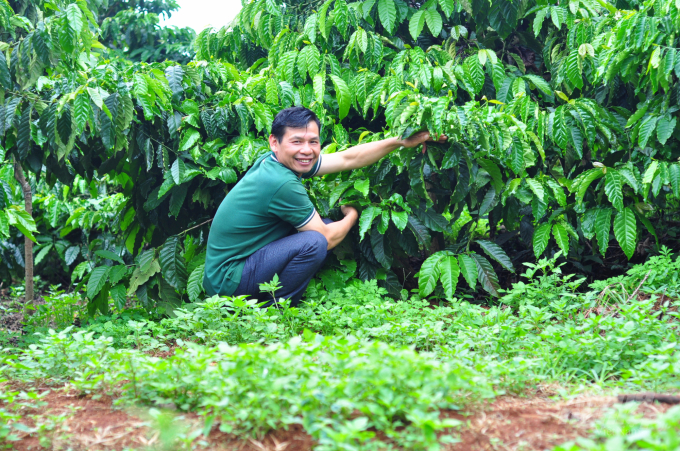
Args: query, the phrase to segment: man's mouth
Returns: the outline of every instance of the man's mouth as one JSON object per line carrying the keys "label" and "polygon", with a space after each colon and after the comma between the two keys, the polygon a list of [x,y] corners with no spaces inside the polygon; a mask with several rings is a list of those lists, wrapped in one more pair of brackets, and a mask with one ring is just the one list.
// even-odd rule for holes
{"label": "man's mouth", "polygon": [[311,163],[312,159],[307,159],[295,158],[295,160],[304,165],[309,164]]}

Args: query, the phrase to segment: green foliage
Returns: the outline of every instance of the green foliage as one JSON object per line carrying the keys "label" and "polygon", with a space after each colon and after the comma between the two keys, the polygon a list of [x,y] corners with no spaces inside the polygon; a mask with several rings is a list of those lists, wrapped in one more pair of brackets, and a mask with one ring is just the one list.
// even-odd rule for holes
{"label": "green foliage", "polygon": [[[122,197],[112,244],[104,247],[133,267],[122,276],[89,281],[94,269],[121,263],[96,255],[73,273],[103,309],[108,292],[123,306],[122,289],[152,310],[157,305],[170,310],[183,299],[200,297],[197,268],[203,263],[200,237],[225,192],[269,146],[264,138],[277,111],[294,104],[313,108],[321,119],[324,151],[328,153],[388,136],[407,137],[420,130],[450,136],[447,143],[395,151],[372,167],[305,182],[320,214],[333,216],[337,200],[362,207],[358,233],[349,243],[357,259],[357,274],[364,279],[379,277],[388,289],[411,257],[429,263],[420,273],[420,293],[452,298],[460,277],[498,297],[500,285],[497,271],[512,271],[519,258],[516,249],[528,247],[538,257],[560,251],[575,269],[596,273],[605,258],[621,267],[642,251],[646,233],[659,240],[655,227],[665,228],[677,213],[680,191],[680,168],[678,161],[676,43],[678,7],[672,2],[657,1],[619,12],[616,5],[566,2],[550,5],[484,1],[474,6],[442,0],[416,8],[400,0],[348,3],[343,0],[307,3],[258,0],[245,5],[230,29],[202,31],[195,40],[196,61],[145,64],[106,58],[99,40],[123,48],[122,29],[133,23],[130,35],[141,43],[138,25],[152,35],[158,31],[152,14],[169,14],[175,5],[161,2],[144,11],[84,3],[56,5],[37,14],[35,5],[9,12],[1,25],[11,38],[2,47],[0,67],[2,142],[8,153],[49,186],[59,182],[70,187],[78,177],[90,182],[108,176],[118,184]],[[126,41],[132,59],[151,60],[164,55],[141,49]],[[154,257],[139,268],[139,253],[153,247]],[[189,228],[193,248],[182,246],[180,235]],[[523,29],[522,19],[529,19],[533,32]]]}
{"label": "green foliage", "polygon": [[680,439],[677,426],[680,422],[680,409],[676,406],[663,413],[659,414],[656,418],[645,418],[635,410],[639,407],[637,403],[617,405],[610,409],[603,418],[599,420],[594,429],[595,433],[593,439],[579,439],[575,442],[570,442],[555,448],[554,451],[574,451],[589,450],[594,451],[616,449],[624,451],[651,450],[675,450]]}

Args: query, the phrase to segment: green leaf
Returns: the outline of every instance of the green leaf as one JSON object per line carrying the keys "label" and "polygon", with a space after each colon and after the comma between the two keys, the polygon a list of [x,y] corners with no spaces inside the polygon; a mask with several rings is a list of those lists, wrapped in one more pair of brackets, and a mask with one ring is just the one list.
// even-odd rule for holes
{"label": "green leaf", "polygon": [[390,212],[385,210],[383,210],[380,217],[380,222],[378,225],[377,229],[380,234],[384,234],[388,229],[390,220]]}
{"label": "green leaf", "polygon": [[569,235],[566,229],[563,224],[559,223],[555,223],[552,227],[552,232],[557,244],[563,252],[563,256],[567,256],[569,251]]}
{"label": "green leaf", "polygon": [[534,19],[533,26],[533,30],[536,37],[537,37],[541,30],[543,22],[549,10],[549,7],[545,7],[542,9],[537,11]]}
{"label": "green leaf", "polygon": [[568,126],[564,114],[565,110],[565,106],[561,106],[556,109],[553,119],[553,124],[552,128],[553,132],[552,138],[555,143],[562,149],[566,149],[568,141]]}
{"label": "green leaf", "polygon": [[173,163],[171,170],[172,179],[176,185],[181,185],[184,181],[184,175],[186,171],[186,165],[181,158],[177,158]]}
{"label": "green leaf", "polygon": [[567,11],[565,8],[557,6],[551,6],[551,18],[556,28],[560,29],[561,25],[566,22],[567,18]]}
{"label": "green leaf", "polygon": [[544,189],[541,183],[537,180],[531,179],[532,178],[527,178],[524,180],[528,183],[527,184],[536,197],[542,202],[544,201],[544,196],[545,194]]}
{"label": "green leaf", "polygon": [[478,272],[477,265],[472,257],[464,254],[459,254],[458,257],[459,263],[459,267],[460,271],[471,289],[474,290],[476,289],[477,278]]}
{"label": "green leaf", "polygon": [[182,139],[180,145],[180,151],[185,151],[191,149],[200,139],[200,135],[199,131],[193,128],[189,127],[185,129],[182,135]]}
{"label": "green leaf", "polygon": [[411,231],[412,231],[420,246],[427,246],[429,243],[431,237],[430,236],[427,227],[424,226],[416,216],[412,215],[408,215],[408,220],[407,225]]}
{"label": "green leaf", "polygon": [[174,65],[172,66],[168,66],[165,70],[165,76],[168,82],[169,86],[174,95],[183,93],[183,85],[182,81],[184,76],[184,71],[181,65]]}
{"label": "green leaf", "polygon": [[82,131],[90,116],[91,111],[90,100],[85,94],[79,94],[75,99],[73,103],[73,113],[76,127],[78,131]]}
{"label": "green leaf", "polygon": [[125,307],[127,300],[125,287],[122,283],[117,285],[113,286],[109,292],[109,294],[113,300],[115,306],[118,311],[122,311]]}
{"label": "green leaf", "polygon": [[380,215],[382,210],[378,207],[374,206],[367,206],[362,212],[359,220],[360,232],[360,240],[363,240],[365,233],[369,230],[372,223],[375,218]]}
{"label": "green leaf", "polygon": [[447,18],[452,14],[455,9],[455,4],[454,0],[439,0],[438,2],[442,10],[442,11]]}
{"label": "green leaf", "polygon": [[333,207],[338,200],[340,199],[343,194],[353,183],[353,181],[349,180],[341,183],[334,187],[330,194],[329,201],[329,208]]}
{"label": "green leaf", "polygon": [[591,183],[605,175],[604,174],[601,168],[597,168],[591,169],[581,174],[578,179],[574,181],[571,187],[572,192],[576,191],[576,195],[575,197],[578,204],[581,204],[586,193]]}
{"label": "green leaf", "polygon": [[6,212],[4,211],[0,211],[0,233],[3,237],[7,238],[10,236],[9,231],[9,220]]}
{"label": "green leaf", "polygon": [[112,267],[108,266],[101,266],[95,268],[92,272],[88,281],[87,286],[87,297],[92,301],[101,290],[108,279],[109,273]]}
{"label": "green leaf", "polygon": [[8,214],[9,225],[14,225],[27,237],[33,242],[37,242],[33,235],[37,230],[33,217],[23,209],[11,208],[4,211]]}
{"label": "green leaf", "polygon": [[320,73],[315,75],[313,79],[313,88],[315,95],[316,101],[319,105],[323,105],[324,100],[325,88],[325,79],[324,74]]}
{"label": "green leaf", "polygon": [[578,88],[581,89],[583,88],[583,81],[580,64],[578,50],[576,49],[571,51],[565,62],[565,69],[566,75],[571,83]]}
{"label": "green leaf", "polygon": [[537,227],[534,232],[533,241],[533,246],[535,257],[538,258],[541,256],[547,247],[552,226],[550,223],[544,223]]}
{"label": "green leaf", "polygon": [[31,123],[32,105],[28,104],[24,109],[20,118],[17,133],[17,139],[16,143],[19,159],[24,160],[27,156],[30,147],[31,137]]}
{"label": "green leaf", "polygon": [[356,180],[354,183],[354,188],[358,191],[362,193],[364,197],[367,197],[369,192],[370,185],[370,181],[367,179],[364,179],[360,180]]}
{"label": "green leaf", "polygon": [[519,176],[524,173],[525,169],[524,152],[524,148],[518,138],[514,138],[511,147],[510,151],[510,155],[509,166],[516,175]]}
{"label": "green leaf", "polygon": [[611,218],[613,210],[610,208],[602,208],[597,211],[595,219],[595,231],[599,248],[602,255],[605,256],[609,243],[611,224]]}
{"label": "green leaf", "polygon": [[391,217],[392,221],[399,230],[402,231],[405,229],[408,223],[408,213],[404,211],[399,212],[392,210],[391,213]]}
{"label": "green leaf", "polygon": [[50,244],[40,249],[40,251],[37,255],[34,261],[34,265],[36,265],[36,266],[40,263],[53,247],[53,246],[54,245]]}
{"label": "green leaf", "polygon": [[649,108],[649,103],[645,103],[645,104],[632,115],[631,115],[626,124],[625,128],[628,128],[638,123],[638,122],[645,114]]}
{"label": "green leaf", "polygon": [[412,16],[409,25],[409,31],[414,41],[416,41],[420,35],[424,27],[425,21],[425,10],[419,10]]}
{"label": "green leaf", "polygon": [[203,283],[204,271],[205,265],[203,264],[196,267],[191,273],[188,279],[187,288],[187,293],[190,301],[195,302],[199,300],[200,296],[203,291]]}
{"label": "green leaf", "polygon": [[441,32],[442,28],[442,19],[440,13],[435,9],[427,9],[424,14],[426,21],[428,27],[431,33],[435,38],[438,37]]}
{"label": "green leaf", "polygon": [[512,263],[510,259],[503,249],[499,246],[491,241],[483,240],[476,240],[477,244],[479,244],[482,249],[487,255],[495,260],[508,271],[514,272],[514,268]]}
{"label": "green leaf", "polygon": [[160,265],[163,277],[172,287],[178,290],[182,290],[186,286],[187,278],[185,263],[182,254],[181,244],[180,240],[176,235],[167,239],[161,248],[159,256]]}
{"label": "green leaf", "polygon": [[118,262],[122,264],[125,264],[122,258],[118,255],[108,250],[96,250],[94,253],[100,257],[105,259],[109,259]]}
{"label": "green leaf", "polygon": [[396,7],[393,0],[378,0],[378,14],[381,22],[388,34],[392,34],[393,29],[396,21]]}
{"label": "green leaf", "polygon": [[438,268],[440,273],[440,277],[447,299],[453,299],[460,274],[460,270],[457,259],[455,255],[446,255],[438,262]]}
{"label": "green leaf", "polygon": [[12,82],[9,70],[6,59],[4,53],[0,51],[0,85],[6,90],[12,89]]}
{"label": "green leaf", "polygon": [[657,133],[657,138],[659,142],[664,146],[672,134],[675,128],[676,124],[676,118],[674,117],[672,118],[668,115],[662,117],[658,120],[656,129]]}
{"label": "green leaf", "polygon": [[348,114],[352,99],[349,89],[347,85],[343,79],[339,77],[334,75],[330,75],[335,88],[336,95],[336,99],[338,103],[339,111],[339,122]]}
{"label": "green leaf", "polygon": [[556,200],[561,207],[567,207],[567,200],[565,192],[563,187],[550,178],[547,182],[548,185],[551,189],[553,193]]}
{"label": "green leaf", "polygon": [[120,265],[113,266],[110,272],[109,277],[109,282],[114,285],[121,281],[128,273],[128,269],[124,264]]}
{"label": "green leaf", "polygon": [[635,252],[637,235],[635,213],[628,207],[623,210],[618,212],[614,219],[614,234],[618,242],[629,260]]}
{"label": "green leaf", "polygon": [[653,116],[649,116],[642,122],[639,129],[638,138],[638,145],[644,149],[649,139],[652,135],[656,127],[658,117]]}
{"label": "green leaf", "polygon": [[523,78],[529,81],[535,85],[538,89],[548,96],[552,96],[553,94],[550,84],[541,77],[534,75],[528,74],[523,76]]}
{"label": "green leaf", "polygon": [[673,193],[676,198],[680,198],[680,163],[675,163],[668,166],[669,174],[670,183]]}
{"label": "green leaf", "polygon": [[471,254],[477,266],[478,274],[478,278],[484,290],[485,290],[495,297],[499,297],[500,284],[499,284],[497,276],[488,260],[479,254]]}
{"label": "green leaf", "polygon": [[152,276],[161,271],[160,265],[156,259],[153,259],[147,269],[145,271],[140,265],[135,269],[131,277],[130,282],[130,286],[128,290],[128,295],[132,296],[137,292],[138,288],[147,282]]}
{"label": "green leaf", "polygon": [[619,211],[623,210],[622,176],[616,170],[609,168],[605,176],[605,192],[612,205]]}
{"label": "green leaf", "polygon": [[419,293],[421,297],[429,296],[434,290],[441,274],[440,271],[439,262],[445,255],[441,252],[437,252],[426,259],[423,263],[418,274],[418,279]]}
{"label": "green leaf", "polygon": [[74,269],[71,276],[71,281],[74,282],[79,279],[82,278],[86,271],[88,271],[90,267],[90,263],[86,261],[79,263]]}
{"label": "green leaf", "polygon": [[72,3],[67,7],[65,12],[70,26],[76,34],[80,33],[83,26],[83,20],[82,13],[80,9],[76,4]]}
{"label": "green leaf", "polygon": [[327,0],[322,6],[319,12],[318,21],[320,31],[325,40],[328,38],[326,25],[327,15],[328,10],[333,0]]}
{"label": "green leaf", "polygon": [[474,54],[465,59],[464,70],[468,78],[470,83],[474,89],[476,94],[480,92],[484,85],[484,72],[481,64],[479,58],[478,54]]}
{"label": "green leaf", "polygon": [[479,164],[491,177],[491,183],[497,193],[501,192],[504,185],[500,168],[493,161],[486,159],[477,160]]}
{"label": "green leaf", "polygon": [[[377,227],[371,230],[370,237],[370,242],[372,250],[376,260],[386,269],[390,268],[392,264],[392,257],[390,251],[390,249],[386,249],[386,237],[382,234],[380,232]],[[381,219],[380,223],[382,223]]]}

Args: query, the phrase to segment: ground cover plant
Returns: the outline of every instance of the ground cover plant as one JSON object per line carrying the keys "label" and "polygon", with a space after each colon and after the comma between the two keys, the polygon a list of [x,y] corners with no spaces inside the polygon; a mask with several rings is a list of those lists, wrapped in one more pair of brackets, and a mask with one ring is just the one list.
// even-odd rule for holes
{"label": "ground cover plant", "polygon": [[[543,384],[558,384],[557,399],[585,392],[677,391],[679,382],[677,302],[654,294],[667,286],[664,277],[641,277],[679,263],[667,254],[633,270],[625,277],[606,281],[610,285],[633,283],[639,288],[639,297],[607,303],[602,289],[578,292],[568,276],[560,274],[555,259],[538,262],[547,271],[539,277],[531,267],[525,283],[517,284],[494,306],[483,307],[462,301],[435,306],[416,296],[404,301],[392,302],[374,282],[353,281],[343,290],[319,293],[319,301],[300,309],[283,306],[261,310],[245,298],[210,298],[175,312],[177,316],[154,321],[142,310],[100,317],[82,328],[38,333],[28,348],[4,353],[0,376],[14,384],[42,384],[56,391],[65,385],[86,396],[111,396],[125,404],[199,413],[201,426],[183,446],[197,446],[196,437],[214,430],[259,439],[271,431],[300,424],[313,440],[315,449],[436,449],[465,435],[465,422],[441,412],[473,412],[486,399],[525,394]],[[614,406],[611,430],[604,439],[640,443],[639,434],[630,439],[631,426],[615,426],[619,420],[644,428],[662,449],[676,449],[663,428],[678,420],[672,410],[656,419],[638,420],[635,407],[620,411]],[[16,435],[22,425],[16,401],[4,401],[5,436]],[[599,435],[591,441],[568,442],[555,449],[598,449]],[[516,291],[533,294],[544,290],[548,297],[517,296]],[[626,294],[621,287],[609,296]],[[4,394],[16,398],[21,391]],[[562,428],[571,427],[565,418]]]}
{"label": "ground cover plant", "polygon": [[[474,1],[246,1],[231,27],[199,32],[158,27],[158,16],[177,10],[175,2],[0,1],[0,405],[0,446],[11,447],[215,448],[227,437],[235,447],[274,447],[286,429],[308,449],[466,449],[485,446],[500,449],[677,449],[677,411],[649,405],[616,408],[616,392],[678,391],[678,203],[680,199],[678,100],[680,94],[679,3],[665,0]],[[277,303],[264,310],[245,297],[205,297],[202,286],[207,231],[218,204],[268,146],[266,138],[275,113],[293,104],[309,107],[321,118],[323,153],[339,152],[355,144],[423,131],[449,136],[448,142],[398,150],[369,168],[305,181],[311,199],[322,216],[336,218],[339,203],[354,204],[360,211],[359,223],[311,284],[300,308],[276,297],[277,279],[262,287]],[[104,424],[88,437],[70,421],[90,414],[89,401],[129,426],[140,433],[138,441],[117,441]],[[526,441],[506,433],[470,436],[488,412],[518,428],[537,417],[550,419],[530,427],[554,431],[554,437]],[[572,414],[572,403],[586,403],[598,412]],[[522,415],[503,407],[528,396]],[[122,421],[134,415],[114,408],[142,409],[144,419]],[[545,413],[525,410],[539,398]]]}

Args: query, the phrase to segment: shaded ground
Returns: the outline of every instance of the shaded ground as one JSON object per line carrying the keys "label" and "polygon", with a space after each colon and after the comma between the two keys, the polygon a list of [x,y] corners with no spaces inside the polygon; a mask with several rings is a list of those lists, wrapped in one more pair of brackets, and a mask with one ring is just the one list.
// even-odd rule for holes
{"label": "shaded ground", "polygon": [[[109,397],[83,396],[67,387],[57,389],[31,388],[31,391],[45,394],[40,402],[21,408],[17,413],[22,416],[21,422],[28,427],[26,432],[17,432],[20,440],[12,443],[12,449],[19,451],[46,449],[99,450],[121,450],[125,448],[149,449],[162,446],[165,441],[176,439],[192,443],[200,449],[246,451],[307,451],[313,449],[314,441],[299,425],[293,425],[289,429],[270,432],[258,440],[240,437],[221,432],[214,426],[207,438],[202,435],[203,419],[195,414],[184,414],[174,419],[175,411],[170,416],[151,418],[148,409],[126,410],[115,407]],[[567,401],[556,402],[540,394],[529,398],[501,397],[465,416],[457,412],[442,412],[443,415],[461,420],[460,442],[443,447],[448,451],[520,450],[524,451],[549,449],[566,441],[588,435],[594,421],[616,403],[616,397],[586,395]],[[645,403],[640,405],[639,411],[650,418],[668,410],[668,405]],[[4,389],[17,390],[21,388],[4,386]],[[30,430],[42,425],[39,431]]]}

